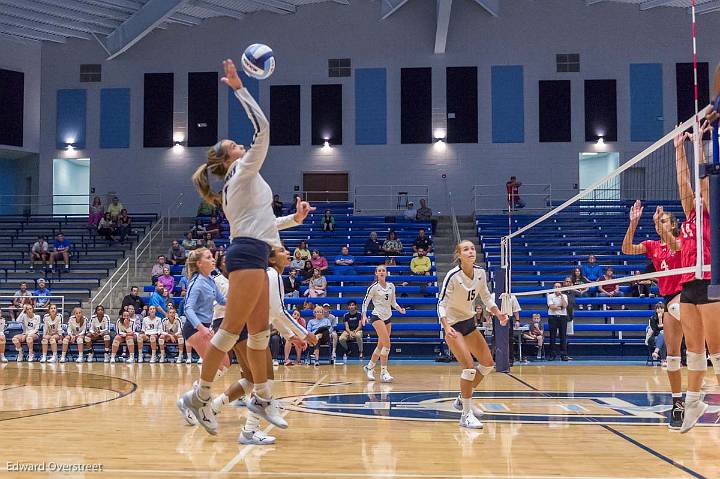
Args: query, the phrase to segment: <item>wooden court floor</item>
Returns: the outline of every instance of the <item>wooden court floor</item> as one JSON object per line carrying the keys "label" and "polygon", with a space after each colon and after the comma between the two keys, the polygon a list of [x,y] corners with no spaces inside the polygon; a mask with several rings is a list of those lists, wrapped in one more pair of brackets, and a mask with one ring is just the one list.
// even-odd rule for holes
{"label": "wooden court floor", "polygon": [[[686,435],[667,431],[663,417],[669,401],[664,373],[660,368],[633,366],[526,366],[513,368],[512,374],[492,374],[474,395],[485,412],[483,431],[460,430],[452,403],[460,374],[457,366],[429,364],[390,365],[396,379],[393,384],[367,384],[359,364],[314,367],[300,366],[276,368],[276,393],[287,405],[290,429],[268,431],[279,439],[275,446],[242,446],[235,441],[245,409],[227,407],[219,418],[220,432],[216,438],[183,423],[174,402],[198,374],[198,366],[167,364],[0,364],[0,478],[60,477],[95,478],[169,477],[450,478],[720,478],[720,425],[716,423],[720,406],[720,393],[706,396],[713,406],[701,425]],[[101,465],[103,472],[56,472],[57,464],[69,467]],[[237,369],[220,379],[216,393],[237,379]],[[44,465],[46,471],[19,472],[30,464]]]}

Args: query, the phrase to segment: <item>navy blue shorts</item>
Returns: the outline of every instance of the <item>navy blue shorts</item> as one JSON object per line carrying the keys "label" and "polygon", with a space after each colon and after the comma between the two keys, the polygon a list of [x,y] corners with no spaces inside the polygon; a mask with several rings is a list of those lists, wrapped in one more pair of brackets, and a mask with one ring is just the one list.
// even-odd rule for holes
{"label": "navy blue shorts", "polygon": [[271,249],[270,245],[262,241],[253,238],[243,237],[239,237],[233,239],[226,251],[225,256],[226,268],[228,273],[238,270],[257,269],[265,270],[268,265],[269,256]]}
{"label": "navy blue shorts", "polygon": [[375,322],[376,321],[383,321],[386,325],[391,323],[392,322],[392,318],[390,318],[383,320],[377,316],[373,314],[370,318],[370,322],[371,324]]}
{"label": "navy blue shorts", "polygon": [[[247,325],[243,327],[242,331],[241,331],[238,339],[237,342],[240,342],[248,339],[248,332]],[[212,327],[213,331],[217,332],[219,330],[224,318],[219,318],[214,320],[213,319]]]}
{"label": "navy blue shorts", "polygon": [[[192,324],[189,320],[186,320],[182,327],[182,334],[184,339],[187,340],[197,332],[197,330]],[[206,324],[206,327],[211,326]]]}

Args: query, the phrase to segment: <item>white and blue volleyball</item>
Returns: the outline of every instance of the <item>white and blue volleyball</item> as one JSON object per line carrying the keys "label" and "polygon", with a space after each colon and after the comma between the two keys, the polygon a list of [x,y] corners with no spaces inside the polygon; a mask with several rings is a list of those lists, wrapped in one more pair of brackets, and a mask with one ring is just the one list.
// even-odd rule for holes
{"label": "white and blue volleyball", "polygon": [[252,78],[261,79],[265,79],[271,76],[275,68],[275,61],[272,49],[266,45],[262,44],[251,44],[244,52],[241,59],[242,67],[245,73]]}

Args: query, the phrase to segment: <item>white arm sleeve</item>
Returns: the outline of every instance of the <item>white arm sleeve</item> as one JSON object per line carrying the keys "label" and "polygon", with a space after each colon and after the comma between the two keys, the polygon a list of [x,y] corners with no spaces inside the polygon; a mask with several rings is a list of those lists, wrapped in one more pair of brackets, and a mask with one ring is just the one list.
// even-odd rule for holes
{"label": "white arm sleeve", "polygon": [[438,318],[447,317],[447,304],[449,296],[452,295],[454,288],[454,282],[449,274],[444,280],[440,294],[440,299],[437,306]]}
{"label": "white arm sleeve", "polygon": [[254,135],[252,144],[243,157],[238,160],[240,170],[239,175],[250,175],[257,174],[260,170],[265,160],[269,147],[269,123],[262,110],[255,100],[246,88],[235,90],[235,95],[241,103],[254,127]]}
{"label": "white arm sleeve", "polygon": [[362,305],[362,315],[367,316],[367,312],[371,299],[372,301],[373,289],[375,285],[375,283],[368,288]]}
{"label": "white arm sleeve", "polygon": [[277,229],[280,230],[288,229],[299,225],[300,223],[296,222],[293,215],[286,215],[288,216],[276,217],[275,221]]}
{"label": "white arm sleeve", "polygon": [[484,305],[487,310],[491,310],[493,307],[498,308],[488,288],[486,272],[484,270],[480,270],[480,276],[478,284],[477,291]]}
{"label": "white arm sleeve", "polygon": [[396,285],[392,284],[391,291],[391,296],[390,298],[392,307],[396,310],[399,310],[400,308],[399,304],[397,303],[395,286]]}

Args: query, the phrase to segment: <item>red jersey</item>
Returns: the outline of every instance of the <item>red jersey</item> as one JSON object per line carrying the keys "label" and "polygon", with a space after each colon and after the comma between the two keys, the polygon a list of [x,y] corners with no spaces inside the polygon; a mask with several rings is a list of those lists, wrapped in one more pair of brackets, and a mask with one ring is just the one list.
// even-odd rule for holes
{"label": "red jersey", "polygon": [[[694,208],[688,219],[682,224],[680,237],[681,241],[681,249],[682,267],[695,267],[697,260],[696,227],[696,212]],[[703,264],[708,266],[711,262],[710,253],[710,235],[711,231],[709,213],[707,209],[703,209],[702,230],[703,228]],[[695,280],[695,273],[682,274],[681,284]],[[703,272],[703,279],[711,280],[711,272]]]}
{"label": "red jersey", "polygon": [[[682,268],[681,256],[681,252],[675,252],[667,245],[658,240],[648,240],[641,243],[646,249],[645,256],[651,260],[656,271],[666,271]],[[681,291],[682,288],[681,283],[682,275],[678,275],[666,276],[657,278],[660,295],[665,296],[675,294]]]}

